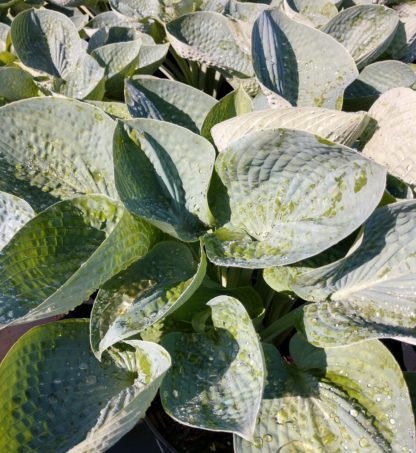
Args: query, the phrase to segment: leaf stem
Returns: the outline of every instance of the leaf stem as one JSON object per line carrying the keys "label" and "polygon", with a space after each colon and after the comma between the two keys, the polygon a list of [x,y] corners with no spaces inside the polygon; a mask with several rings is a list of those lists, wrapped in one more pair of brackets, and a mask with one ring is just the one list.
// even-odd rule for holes
{"label": "leaf stem", "polygon": [[263,342],[271,342],[278,336],[287,330],[293,328],[301,316],[303,309],[304,305],[303,305],[291,311],[282,317],[273,322],[272,324],[263,330],[260,334]]}

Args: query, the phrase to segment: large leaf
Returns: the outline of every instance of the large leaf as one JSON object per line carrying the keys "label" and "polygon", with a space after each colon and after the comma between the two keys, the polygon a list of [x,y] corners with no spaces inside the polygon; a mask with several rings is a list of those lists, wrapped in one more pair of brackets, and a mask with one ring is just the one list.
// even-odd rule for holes
{"label": "large leaf", "polygon": [[138,76],[126,81],[125,86],[125,96],[127,105],[132,116],[136,118],[151,118],[170,122],[187,128],[194,132],[199,133],[203,123],[209,111],[216,105],[217,101],[210,96],[188,85],[175,81],[143,76]]}
{"label": "large leaf", "polygon": [[304,16],[312,22],[314,26],[319,27],[323,26],[325,24],[332,18],[338,14],[338,10],[332,1],[326,0],[316,0],[312,1],[308,0],[289,0],[288,2],[290,6],[293,6],[297,12]]}
{"label": "large leaf", "polygon": [[193,326],[196,320],[200,320],[205,321],[208,312],[206,304],[212,299],[218,296],[229,296],[238,299],[247,311],[252,321],[255,328],[262,328],[262,322],[265,312],[263,301],[258,292],[251,286],[243,286],[235,288],[226,288],[206,277],[199,288],[195,292],[185,303],[160,321],[141,332],[142,340],[160,342],[162,337],[171,332],[181,332],[194,333]]}
{"label": "large leaf", "polygon": [[331,141],[351,146],[366,128],[369,118],[364,112],[354,113],[350,113],[313,107],[306,107],[292,108],[287,108],[262,110],[239,116],[214,126],[211,132],[216,146],[220,152],[224,150],[235,140],[254,131],[284,128],[297,129],[316,134]]}
{"label": "large leaf", "polygon": [[216,104],[211,109],[206,117],[201,130],[201,135],[210,140],[212,140],[211,131],[212,127],[219,123],[231,118],[250,112],[252,109],[252,103],[251,99],[241,86],[225,96]]}
{"label": "large leaf", "polygon": [[114,153],[116,185],[120,198],[131,212],[147,219],[167,233],[186,241],[194,241],[203,233],[210,221],[210,214],[207,201],[207,193],[215,158],[215,151],[209,142],[186,129],[169,123],[150,119],[135,119],[117,125],[114,140]]}
{"label": "large leaf", "polygon": [[380,5],[359,5],[346,9],[341,12],[326,24],[321,30],[338,40],[349,51],[360,68],[373,61],[386,50],[393,37],[399,22],[398,14],[391,9]]}
{"label": "large leaf", "polygon": [[407,62],[413,62],[416,56],[416,1],[412,0],[405,0],[407,1],[402,1],[395,5],[393,7],[398,14],[400,21],[392,42],[388,49],[388,53],[395,59],[401,59]]}
{"label": "large leaf", "polygon": [[213,213],[223,227],[204,237],[208,258],[216,264],[251,268],[268,267],[292,263],[316,254],[328,248],[348,235],[367,219],[378,203],[384,190],[385,182],[385,171],[380,167],[353,150],[305,132],[287,129],[253,132],[231,143],[227,149],[219,154],[216,163],[216,170],[226,189],[217,191],[214,198]]}
{"label": "large leaf", "polygon": [[165,411],[183,424],[209,430],[233,432],[247,439],[252,439],[254,429],[263,391],[264,372],[261,346],[247,312],[238,300],[225,296],[219,296],[208,303],[212,311],[213,330],[205,334],[193,334],[171,333],[161,341],[173,358],[173,366],[166,376],[161,387],[161,399]]}
{"label": "large leaf", "polygon": [[17,67],[0,67],[0,97],[2,97],[9,101],[14,101],[37,96],[39,92],[38,88],[34,82],[31,75],[27,72]]}
{"label": "large leaf", "polygon": [[40,10],[28,10],[21,13],[13,20],[11,28],[11,36],[17,55],[24,64],[30,67],[47,73],[54,76],[63,78],[74,69],[78,59],[82,52],[82,45],[76,28],[69,18],[62,14],[54,11],[38,9]]}
{"label": "large leaf", "polygon": [[252,49],[254,69],[259,80],[266,88],[284,97],[293,105],[302,106],[314,106],[341,109],[344,89],[359,75],[353,60],[345,48],[331,37],[319,31],[290,19],[283,10],[264,11],[255,22],[252,35]]}
{"label": "large leaf", "polygon": [[140,49],[139,54],[139,60],[138,65],[136,71],[137,74],[153,74],[159,67],[163,62],[166,56],[170,46],[169,42],[164,44],[143,44]]}
{"label": "large leaf", "polygon": [[236,453],[256,452],[273,453],[280,451],[313,453],[317,452],[334,453],[342,450],[348,452],[369,452],[376,453],[413,451],[415,431],[413,415],[408,391],[401,370],[388,350],[376,340],[360,345],[328,350],[315,348],[295,336],[290,345],[290,353],[295,363],[289,365],[283,362],[277,350],[271,345],[264,346],[268,377],[256,428],[254,444],[235,437],[234,443]]}
{"label": "large leaf", "polygon": [[30,205],[23,200],[10,194],[4,192],[0,192],[0,250],[7,244],[17,231],[23,227],[35,214]]}
{"label": "large leaf", "polygon": [[112,279],[101,289],[96,298],[91,316],[91,345],[96,354],[99,358],[104,350],[116,343],[135,334],[139,333],[178,309],[197,289],[205,276],[206,258],[202,249],[200,263],[194,258],[191,251],[185,244],[172,241],[165,241],[157,244],[146,256]]}
{"label": "large leaf", "polygon": [[114,350],[104,358],[103,363],[98,362],[89,349],[88,336],[88,323],[83,320],[69,320],[34,328],[26,334],[12,348],[0,366],[0,380],[8,385],[0,386],[0,451],[44,451],[80,453],[85,452],[104,452],[135,425],[144,415],[155,395],[162,379],[170,365],[169,354],[160,345],[139,341],[131,342],[131,346]]}
{"label": "large leaf", "polygon": [[[104,93],[104,89],[96,91],[100,82],[103,86],[103,81],[105,72],[104,68],[100,66],[96,60],[86,53],[83,53],[78,60],[72,71],[67,74],[65,80],[59,79],[55,79],[55,83],[54,87],[57,92],[66,96],[78,99],[83,99],[91,97],[101,99]],[[98,92],[96,96],[93,95],[94,91]]]}
{"label": "large leaf", "polygon": [[92,52],[92,56],[97,60],[99,64],[105,68],[106,86],[106,90],[112,95],[117,95],[123,91],[125,77],[132,76],[139,62],[139,56],[142,40],[137,38],[136,40],[124,42],[118,42],[105,45],[96,49]]}
{"label": "large leaf", "polygon": [[407,65],[401,62],[393,60],[385,60],[368,65],[362,71],[359,76],[345,91],[344,106],[353,107],[359,109],[368,109],[377,98],[383,93],[393,88],[400,87],[412,87],[416,80],[416,75],[412,69]]}
{"label": "large leaf", "polygon": [[416,162],[414,150],[414,145],[416,142],[416,129],[408,126],[416,120],[416,93],[412,90],[408,88],[395,88],[382,95],[373,105],[369,112],[372,117],[377,121],[377,128],[374,134],[364,148],[363,153],[368,157],[385,166],[389,173],[412,185],[416,185]]}
{"label": "large leaf", "polygon": [[97,107],[72,100],[59,98],[34,98],[13,103],[0,108],[0,189],[23,198],[37,210],[52,204],[60,198],[67,198],[86,193],[102,193],[117,198],[114,182],[112,156],[112,139],[115,123]]}
{"label": "large leaf", "polygon": [[354,342],[373,337],[393,337],[416,343],[416,277],[416,201],[411,200],[388,205],[378,209],[365,224],[363,239],[358,249],[345,258],[321,268],[302,274],[295,279],[294,291],[303,298],[318,303],[304,307],[304,329],[309,340],[315,344],[329,346]]}
{"label": "large leaf", "polygon": [[212,66],[223,72],[226,76],[246,78],[254,75],[250,55],[249,26],[241,22],[235,21],[215,12],[203,11],[185,15],[167,24],[166,28],[168,36],[172,46],[181,57]]}
{"label": "large leaf", "polygon": [[112,277],[146,254],[158,238],[158,234],[153,227],[141,219],[134,217],[124,208],[102,195],[91,195],[60,202],[50,207],[27,223],[4,248],[0,256],[0,279],[2,287],[0,298],[0,325],[18,324],[66,312],[80,304],[95,290]]}

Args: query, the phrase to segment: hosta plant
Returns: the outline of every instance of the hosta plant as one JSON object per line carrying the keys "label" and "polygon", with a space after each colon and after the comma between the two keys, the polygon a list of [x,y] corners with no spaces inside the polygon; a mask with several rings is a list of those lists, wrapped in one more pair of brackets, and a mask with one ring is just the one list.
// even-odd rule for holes
{"label": "hosta plant", "polygon": [[156,397],[170,418],[188,427],[232,434],[234,452],[414,452],[415,425],[412,407],[416,377],[397,362],[388,339],[416,345],[416,159],[416,105],[414,60],[416,56],[416,7],[414,1],[389,2],[314,0],[272,0],[269,4],[224,0],[163,2],[158,0],[47,0],[0,0],[0,329],[69,314],[87,300],[93,303],[89,319],[68,318],[31,329],[19,339],[0,364],[0,452],[104,452],[141,420]]}

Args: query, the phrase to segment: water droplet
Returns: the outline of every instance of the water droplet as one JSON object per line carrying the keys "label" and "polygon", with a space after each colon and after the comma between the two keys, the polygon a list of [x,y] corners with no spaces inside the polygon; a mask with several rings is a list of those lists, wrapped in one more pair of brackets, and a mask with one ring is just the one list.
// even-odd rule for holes
{"label": "water droplet", "polygon": [[254,445],[257,447],[261,447],[263,443],[263,439],[260,437],[255,437],[254,440]]}
{"label": "water droplet", "polygon": [[370,446],[369,441],[364,437],[363,437],[359,440],[359,444],[362,448],[366,448]]}
{"label": "water droplet", "polygon": [[86,379],[86,383],[90,385],[96,384],[97,380],[96,376],[92,375],[88,375]]}
{"label": "water droplet", "polygon": [[62,383],[62,380],[59,378],[57,378],[53,380],[53,383],[58,385]]}
{"label": "water droplet", "polygon": [[84,362],[82,362],[79,364],[79,368],[82,370],[84,370],[88,368],[88,364]]}
{"label": "water droplet", "polygon": [[174,388],[173,392],[172,392],[174,397],[177,398],[179,397],[179,394],[177,390],[175,389]]}
{"label": "water droplet", "polygon": [[268,443],[272,442],[273,438],[272,435],[268,434],[264,434],[266,435],[263,435],[263,439],[267,442],[270,442]]}
{"label": "water droplet", "polygon": [[390,418],[389,421],[389,422],[391,425],[395,425],[396,422],[394,418]]}
{"label": "water droplet", "polygon": [[357,417],[358,415],[358,411],[355,409],[351,409],[349,412],[352,417]]}

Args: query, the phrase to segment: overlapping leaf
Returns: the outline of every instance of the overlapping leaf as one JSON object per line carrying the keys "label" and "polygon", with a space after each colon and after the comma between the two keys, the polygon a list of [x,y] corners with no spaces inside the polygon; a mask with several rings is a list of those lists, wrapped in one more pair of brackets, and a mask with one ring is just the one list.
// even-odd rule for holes
{"label": "overlapping leaf", "polygon": [[344,238],[365,221],[379,202],[385,186],[385,171],[353,150],[305,132],[287,129],[278,129],[251,133],[231,143],[227,149],[219,154],[216,163],[216,170],[222,182],[223,190],[217,189],[212,208],[221,228],[205,236],[208,258],[216,264],[252,268],[261,268],[293,263],[319,253]]}
{"label": "overlapping leaf", "polygon": [[210,140],[212,140],[211,131],[216,124],[237,116],[250,112],[252,109],[252,102],[250,98],[243,88],[238,88],[222,98],[219,102],[212,107],[205,119],[201,131],[201,135]]}
{"label": "overlapping leaf", "polygon": [[199,286],[205,276],[206,260],[203,250],[201,250],[200,263],[194,258],[190,249],[182,243],[171,241],[167,241],[159,243],[143,258],[132,265],[125,271],[111,279],[100,291],[95,301],[91,317],[91,344],[96,355],[100,357],[103,351],[114,344],[144,330],[173,312],[189,299]]}
{"label": "overlapping leaf", "polygon": [[237,22],[215,12],[207,11],[202,11],[183,16],[167,24],[166,28],[171,44],[179,55],[185,58],[212,66],[223,72],[227,76],[244,78],[254,76],[250,55],[250,41],[249,34],[250,26],[242,22]]}
{"label": "overlapping leaf", "polygon": [[266,88],[284,97],[293,105],[302,106],[314,106],[341,109],[344,89],[359,75],[354,62],[346,49],[331,37],[319,31],[290,19],[283,10],[264,11],[255,22],[252,35],[252,49],[254,69],[259,80]]}
{"label": "overlapping leaf", "polygon": [[1,133],[0,152],[0,189],[23,198],[36,210],[42,209],[60,199],[67,198],[86,193],[101,193],[117,198],[114,182],[112,155],[112,139],[115,123],[101,110],[94,106],[68,99],[44,97],[19,101],[0,108],[0,129]]}
{"label": "overlapping leaf", "polygon": [[393,7],[399,16],[400,22],[392,41],[388,49],[388,53],[395,59],[401,59],[406,62],[412,62],[416,56],[416,3],[412,0],[402,1],[395,5]]}
{"label": "overlapping leaf", "polygon": [[35,328],[26,333],[11,350],[0,366],[0,379],[8,384],[0,387],[0,451],[16,451],[24,447],[27,452],[46,451],[79,453],[88,451],[101,452],[106,450],[131,429],[142,418],[156,394],[161,381],[170,365],[170,356],[160,345],[139,341],[131,342],[131,346],[115,349],[100,364],[90,351],[88,340],[88,324],[83,320],[69,320]]}
{"label": "overlapping leaf", "polygon": [[23,200],[10,194],[4,192],[0,192],[0,250],[7,244],[17,231],[23,227],[29,220],[36,215],[30,205]]}
{"label": "overlapping leaf", "polygon": [[415,434],[414,420],[408,391],[400,368],[386,348],[376,340],[364,344],[330,350],[316,349],[298,337],[293,338],[290,345],[290,353],[295,363],[289,365],[283,362],[277,350],[271,345],[264,346],[267,369],[267,380],[253,443],[234,437],[234,448],[237,453],[256,452],[273,453],[284,450],[298,452],[338,452],[341,448],[346,451],[381,453],[413,450]]}
{"label": "overlapping leaf", "polygon": [[349,113],[332,110],[313,107],[300,107],[298,108],[291,108],[271,109],[258,111],[239,116],[214,126],[211,132],[216,146],[220,152],[226,149],[230,143],[237,139],[254,131],[269,130],[281,128],[288,128],[301,130],[315,134],[334,142],[351,146],[366,128],[369,118],[364,112],[354,113]]}
{"label": "overlapping leaf", "polygon": [[216,105],[217,101],[210,96],[188,85],[175,81],[143,76],[138,76],[126,81],[125,90],[126,103],[132,116],[136,118],[151,118],[170,122],[187,128],[194,132],[199,133],[202,127],[204,121],[209,111]]}
{"label": "overlapping leaf", "polygon": [[173,333],[165,337],[162,342],[173,358],[173,366],[166,376],[161,387],[161,398],[165,411],[174,418],[187,425],[215,431],[229,431],[251,440],[255,426],[257,413],[260,405],[263,388],[264,373],[262,351],[255,331],[247,312],[238,300],[225,296],[219,296],[208,303],[212,311],[213,330],[204,334],[191,334]]}
{"label": "overlapping leaf", "polygon": [[416,202],[411,200],[388,205],[377,210],[366,223],[362,242],[356,251],[339,261],[321,268],[302,274],[295,279],[293,290],[303,298],[317,303],[305,307],[304,312],[303,328],[309,340],[318,345],[330,346],[355,342],[374,337],[393,337],[416,343],[416,309],[415,286],[416,262],[415,256],[416,238],[415,230],[416,218]]}
{"label": "overlapping leaf", "polygon": [[368,65],[364,68],[357,79],[346,89],[344,102],[346,107],[351,107],[359,109],[368,109],[372,104],[380,95],[389,90],[398,87],[411,87],[416,81],[416,74],[409,66],[401,62],[393,60],[385,60]]}
{"label": "overlapping leaf", "polygon": [[393,10],[380,5],[358,5],[342,11],[325,25],[321,30],[336,39],[349,51],[360,68],[373,61],[385,51],[390,43],[398,26],[399,20],[397,13]]}
{"label": "overlapping leaf", "polygon": [[364,155],[385,166],[389,173],[401,179],[405,182],[414,185],[416,184],[416,164],[413,145],[416,141],[416,129],[408,126],[413,122],[416,117],[416,109],[415,105],[416,93],[412,90],[408,88],[395,88],[383,94],[373,105],[369,112],[372,117],[377,121],[377,129],[363,150]]}
{"label": "overlapping leaf", "polygon": [[211,222],[207,198],[207,193],[215,158],[215,151],[208,141],[184,128],[165,122],[149,119],[136,119],[117,124],[114,139],[114,154],[116,186],[121,200],[131,212],[147,219],[167,233],[186,241],[196,241]]}
{"label": "overlapping leaf", "polygon": [[82,52],[81,39],[79,38],[77,30],[71,21],[63,14],[53,11],[40,9],[24,11],[13,20],[11,28],[11,35],[14,47],[18,56],[23,63],[30,67],[47,73],[53,76],[63,78],[74,69],[79,57]]}
{"label": "overlapping leaf", "polygon": [[290,6],[293,6],[297,12],[304,16],[312,22],[314,26],[319,27],[323,26],[325,24],[332,18],[338,14],[338,11],[333,1],[325,0],[314,0],[313,2],[306,0],[289,0],[288,2]]}
{"label": "overlapping leaf", "polygon": [[9,101],[14,101],[37,96],[39,92],[38,88],[34,82],[31,75],[27,72],[17,67],[0,67],[0,97],[2,97]]}
{"label": "overlapping leaf", "polygon": [[114,275],[122,271],[135,261],[146,254],[159,237],[154,228],[142,219],[134,217],[124,208],[102,195],[91,195],[60,202],[50,207],[27,223],[4,248],[0,257],[0,277],[2,284],[2,291],[0,297],[0,325],[16,324],[67,312],[81,303],[99,287]]}

